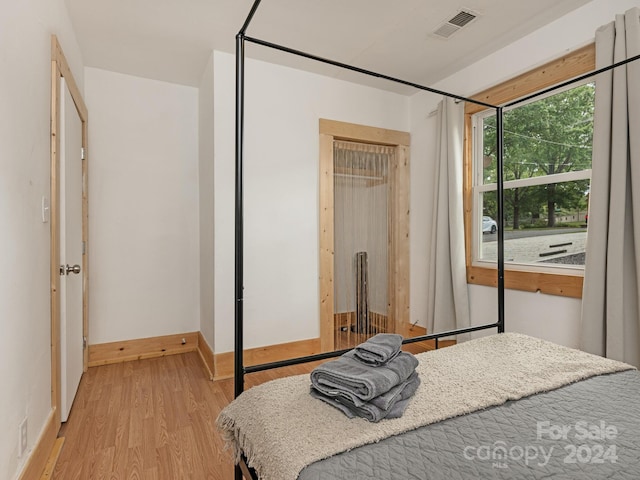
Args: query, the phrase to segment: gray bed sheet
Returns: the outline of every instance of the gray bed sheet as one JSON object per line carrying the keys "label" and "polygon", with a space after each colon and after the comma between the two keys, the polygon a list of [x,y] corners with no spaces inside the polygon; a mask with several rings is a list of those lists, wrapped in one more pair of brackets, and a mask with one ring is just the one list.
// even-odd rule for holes
{"label": "gray bed sheet", "polygon": [[406,480],[427,479],[431,480],[494,479],[567,479],[594,480],[613,479],[640,480],[640,372],[633,370],[590,378],[561,388],[427,426],[337,455],[307,466],[299,476],[299,480]]}

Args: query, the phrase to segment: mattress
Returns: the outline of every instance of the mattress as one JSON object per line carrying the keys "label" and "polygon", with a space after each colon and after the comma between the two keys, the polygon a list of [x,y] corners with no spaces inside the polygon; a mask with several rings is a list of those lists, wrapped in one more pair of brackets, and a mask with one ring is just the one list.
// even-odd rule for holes
{"label": "mattress", "polygon": [[640,479],[640,373],[634,370],[593,377],[561,388],[465,415],[452,418],[345,452],[307,466],[300,474],[299,480],[377,479],[384,480],[447,479],[573,479]]}

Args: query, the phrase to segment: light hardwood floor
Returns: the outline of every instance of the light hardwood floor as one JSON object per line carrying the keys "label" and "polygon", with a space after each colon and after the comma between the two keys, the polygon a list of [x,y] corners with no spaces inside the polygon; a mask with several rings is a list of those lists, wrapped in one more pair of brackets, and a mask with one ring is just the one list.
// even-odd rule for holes
{"label": "light hardwood floor", "polygon": [[[68,421],[61,430],[60,435],[65,437],[65,442],[53,475],[53,480],[179,480],[183,479],[204,480],[233,480],[233,467],[231,458],[215,428],[215,421],[220,411],[233,399],[233,379],[210,382],[196,352],[164,357],[90,368],[83,377]],[[319,363],[315,363],[273,370],[247,376],[247,388],[278,377],[309,372]],[[412,344],[404,349],[416,353],[433,347],[423,344]]]}

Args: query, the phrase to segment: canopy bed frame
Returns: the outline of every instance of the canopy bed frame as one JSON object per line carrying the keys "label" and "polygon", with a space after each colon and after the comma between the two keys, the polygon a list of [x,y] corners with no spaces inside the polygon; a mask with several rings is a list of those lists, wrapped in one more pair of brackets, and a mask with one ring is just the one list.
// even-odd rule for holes
{"label": "canopy bed frame", "polygon": [[[495,110],[497,122],[497,218],[504,218],[504,190],[503,167],[504,154],[503,141],[504,136],[503,117],[504,109],[511,107],[637,60],[640,56],[636,56],[586,74],[503,105],[494,105],[471,98],[421,85],[408,81],[343,63],[249,36],[246,33],[260,5],[261,0],[255,0],[242,27],[236,36],[236,82],[235,167],[235,316],[234,393],[237,398],[244,390],[244,378],[246,374],[336,357],[346,353],[347,349],[306,356],[298,358],[250,366],[244,366],[243,349],[243,338],[244,238],[244,206],[243,199],[244,187],[243,172],[244,166],[245,68],[245,46],[247,42],[336,67],[411,87],[416,89],[475,104]],[[434,339],[437,350],[439,338],[496,328],[498,333],[505,333],[504,292],[504,229],[500,228],[497,231],[497,285],[498,317],[495,323],[435,333],[404,339],[404,344]],[[242,479],[242,475],[255,479],[259,478],[253,469],[249,468],[243,456],[235,471],[236,480]]]}

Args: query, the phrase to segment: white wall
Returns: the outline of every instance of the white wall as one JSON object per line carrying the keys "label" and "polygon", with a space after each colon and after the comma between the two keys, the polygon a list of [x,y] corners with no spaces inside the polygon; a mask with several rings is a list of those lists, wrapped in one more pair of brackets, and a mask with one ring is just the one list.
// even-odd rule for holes
{"label": "white wall", "polygon": [[[245,347],[249,348],[315,337],[319,337],[318,259],[318,118],[326,118],[405,131],[409,129],[408,98],[403,96],[313,74],[257,61],[247,60],[246,68],[245,209]],[[233,350],[234,286],[234,56],[216,51],[214,55],[215,131],[215,351],[219,353]]]}
{"label": "white wall", "polygon": [[[584,6],[440,82],[434,87],[465,96],[471,95],[540,65],[593,41],[595,30],[600,26],[613,20],[615,13],[622,13],[629,8],[640,5],[640,0],[594,0]],[[579,342],[579,324],[581,301],[576,299],[508,290],[505,297],[506,320],[506,330],[526,333],[577,348]],[[411,123],[413,168],[416,164],[415,158],[425,158],[421,171],[412,170],[412,182],[420,182],[432,178],[435,159],[435,152],[433,143],[423,141],[435,132],[435,118],[427,115],[435,108],[441,97],[419,92],[411,98]],[[497,319],[496,289],[469,284],[469,289],[473,324],[480,324]],[[412,235],[415,233],[414,213],[416,205],[426,205],[426,216],[430,217],[430,207],[433,203],[431,195],[428,191],[420,191],[412,185]],[[426,313],[426,304],[415,305],[412,301],[412,317],[422,320]],[[417,297],[416,289],[421,288],[420,282],[413,282],[411,294],[413,299]],[[417,240],[412,236],[412,247],[423,243],[421,238]],[[419,258],[417,252],[412,249],[412,259]],[[426,247],[428,252],[430,238],[426,238]],[[422,133],[427,130],[427,137]]]}
{"label": "white wall", "polygon": [[198,179],[198,89],[90,68],[85,68],[86,100],[89,111],[89,176],[90,308],[89,343],[93,344],[200,330]]}
{"label": "white wall", "polygon": [[[41,223],[41,198],[50,196],[50,162],[51,34],[57,34],[80,89],[83,85],[82,59],[63,0],[25,0],[18,2],[3,2],[0,20],[0,171],[0,270],[4,273],[0,278],[0,382],[0,479],[11,479],[17,477],[43,428],[51,409],[50,312],[50,223]],[[28,449],[25,455],[18,457],[18,425],[28,416]]]}
{"label": "white wall", "polygon": [[214,94],[213,71],[213,53],[212,53],[204,70],[199,88],[199,214],[200,236],[200,331],[212,349],[214,344],[214,216]]}
{"label": "white wall", "polygon": [[[581,299],[510,290],[505,293],[505,323],[507,331],[526,334],[544,339],[573,348],[579,348],[579,338],[577,334],[580,322],[581,306]],[[471,319],[473,325],[478,325],[492,323],[497,320],[497,292],[495,288],[486,286],[470,285],[469,294],[470,302],[472,306]],[[473,334],[477,337],[485,334],[496,333],[494,329]]]}

